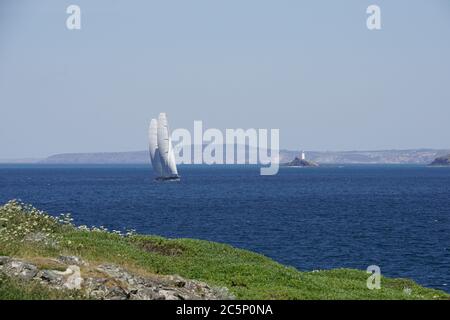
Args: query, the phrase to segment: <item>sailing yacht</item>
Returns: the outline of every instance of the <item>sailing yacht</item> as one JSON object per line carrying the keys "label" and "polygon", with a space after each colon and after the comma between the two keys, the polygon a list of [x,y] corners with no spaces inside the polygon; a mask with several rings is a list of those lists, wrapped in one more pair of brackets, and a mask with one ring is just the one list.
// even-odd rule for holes
{"label": "sailing yacht", "polygon": [[163,181],[172,180],[180,180],[177,169],[174,152],[170,135],[167,118],[165,113],[160,113],[157,119],[152,119],[149,128],[149,149],[151,161],[156,177],[155,179]]}

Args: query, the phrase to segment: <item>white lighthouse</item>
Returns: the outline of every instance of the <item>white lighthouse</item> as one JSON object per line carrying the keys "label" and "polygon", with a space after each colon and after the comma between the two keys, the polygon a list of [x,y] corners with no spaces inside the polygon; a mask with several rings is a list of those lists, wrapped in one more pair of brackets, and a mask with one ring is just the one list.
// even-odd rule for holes
{"label": "white lighthouse", "polygon": [[305,160],[305,153],[302,149],[300,156],[301,160]]}

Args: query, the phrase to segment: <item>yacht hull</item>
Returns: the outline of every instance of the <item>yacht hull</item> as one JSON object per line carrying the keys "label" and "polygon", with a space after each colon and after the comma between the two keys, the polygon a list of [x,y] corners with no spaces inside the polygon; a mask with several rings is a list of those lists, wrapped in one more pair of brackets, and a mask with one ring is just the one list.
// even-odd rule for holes
{"label": "yacht hull", "polygon": [[180,176],[172,176],[168,177],[156,177],[155,180],[158,181],[180,181]]}

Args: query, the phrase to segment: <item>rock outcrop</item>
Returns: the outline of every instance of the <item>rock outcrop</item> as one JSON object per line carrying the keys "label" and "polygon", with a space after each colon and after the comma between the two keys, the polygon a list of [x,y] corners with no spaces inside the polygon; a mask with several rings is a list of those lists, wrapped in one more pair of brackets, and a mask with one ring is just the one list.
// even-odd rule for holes
{"label": "rock outcrop", "polygon": [[299,157],[295,157],[295,159],[290,162],[283,164],[283,166],[296,167],[318,167],[319,165],[317,163],[310,161],[298,158]]}
{"label": "rock outcrop", "polygon": [[430,166],[450,166],[450,154],[448,155],[436,158],[431,164],[430,162]]}
{"label": "rock outcrop", "polygon": [[77,290],[88,299],[116,300],[203,300],[234,299],[235,297],[225,288],[212,287],[205,283],[200,281],[186,279],[179,276],[164,276],[158,275],[144,276],[138,275],[114,264],[104,264],[92,266],[78,257],[72,256],[61,256],[56,259],[51,259],[47,261],[57,265],[59,269],[65,269],[65,271],[57,270],[41,269],[35,264],[23,260],[10,257],[0,256],[0,272],[10,277],[27,282],[36,281],[52,289],[59,290]]}

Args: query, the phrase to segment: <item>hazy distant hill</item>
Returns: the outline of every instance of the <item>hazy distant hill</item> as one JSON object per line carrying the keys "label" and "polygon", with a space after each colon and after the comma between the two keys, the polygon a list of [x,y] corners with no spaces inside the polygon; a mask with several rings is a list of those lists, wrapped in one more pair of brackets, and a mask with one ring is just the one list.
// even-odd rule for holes
{"label": "hazy distant hill", "polygon": [[434,160],[435,158],[449,153],[449,150],[419,149],[412,149],[410,150],[391,150],[369,151],[356,151],[334,152],[311,152],[307,153],[309,159],[319,163],[332,163],[375,164],[427,164]]}
{"label": "hazy distant hill", "polygon": [[91,153],[71,153],[59,154],[53,155],[39,162],[41,163],[54,164],[138,164],[149,163],[149,153],[146,151],[136,151],[134,152],[113,152]]}
{"label": "hazy distant hill", "polygon": [[[427,164],[431,162],[436,158],[450,153],[450,150],[418,149],[410,150],[391,150],[369,151],[306,151],[306,159],[322,164],[331,164],[335,163],[344,164]],[[147,151],[136,151],[134,152],[87,153],[79,153],[57,154],[40,161],[39,163],[54,164],[149,164],[149,156]],[[280,163],[288,162],[294,159],[300,151],[280,150]]]}
{"label": "hazy distant hill", "polygon": [[43,160],[40,158],[18,158],[16,159],[0,159],[0,165],[1,163],[6,164],[28,164],[37,163]]}

